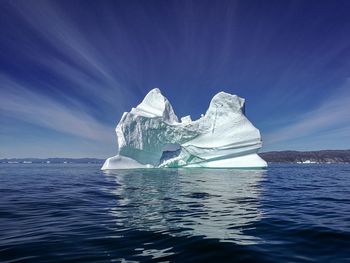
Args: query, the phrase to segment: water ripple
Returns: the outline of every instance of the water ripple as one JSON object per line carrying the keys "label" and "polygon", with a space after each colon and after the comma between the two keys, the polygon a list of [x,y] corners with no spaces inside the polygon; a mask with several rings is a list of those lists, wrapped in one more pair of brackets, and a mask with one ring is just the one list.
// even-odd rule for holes
{"label": "water ripple", "polygon": [[350,262],[350,167],[345,165],[275,165],[264,171],[185,169],[114,171],[102,173],[97,165],[51,164],[10,165],[0,164],[0,262],[7,262],[160,262],[256,262]]}

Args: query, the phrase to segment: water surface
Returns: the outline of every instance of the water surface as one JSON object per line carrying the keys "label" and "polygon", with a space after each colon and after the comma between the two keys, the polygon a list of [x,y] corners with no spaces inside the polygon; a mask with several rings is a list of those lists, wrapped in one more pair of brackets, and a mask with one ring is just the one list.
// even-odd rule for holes
{"label": "water surface", "polygon": [[101,172],[98,165],[85,164],[0,164],[0,262],[7,262],[214,262],[350,262],[350,165],[271,165],[268,170],[162,169]]}

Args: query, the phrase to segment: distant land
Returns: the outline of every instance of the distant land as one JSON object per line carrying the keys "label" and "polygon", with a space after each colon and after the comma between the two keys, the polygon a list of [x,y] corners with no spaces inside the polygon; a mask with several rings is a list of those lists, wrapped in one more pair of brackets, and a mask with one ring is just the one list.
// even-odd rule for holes
{"label": "distant land", "polygon": [[39,158],[8,158],[4,159],[0,159],[0,163],[22,163],[26,164],[31,163],[50,163],[54,164],[63,163],[77,163],[84,164],[88,163],[99,164],[103,164],[104,160],[103,159],[91,158],[43,158],[45,159]]}
{"label": "distant land", "polygon": [[261,153],[259,154],[263,159],[269,163],[306,163],[304,164],[313,163],[350,163],[350,150],[321,150],[319,151],[276,151]]}
{"label": "distant land", "polygon": [[[318,151],[275,151],[259,153],[260,156],[269,163],[301,163],[305,164],[320,163],[350,163],[350,150],[322,150]],[[83,164],[87,163],[96,164],[103,164],[105,160],[96,158],[43,158],[45,159],[37,158],[9,158],[5,159],[0,159],[0,163],[21,163],[25,164],[36,163],[45,163],[49,164],[68,163]]]}

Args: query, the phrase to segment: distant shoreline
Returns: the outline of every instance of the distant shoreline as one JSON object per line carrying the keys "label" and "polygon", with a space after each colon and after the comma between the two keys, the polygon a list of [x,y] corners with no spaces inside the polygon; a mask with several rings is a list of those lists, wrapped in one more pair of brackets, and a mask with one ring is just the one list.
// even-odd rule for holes
{"label": "distant shoreline", "polygon": [[[334,163],[350,163],[350,150],[322,150],[318,151],[275,151],[259,153],[262,158],[269,163],[297,163],[301,164]],[[106,159],[92,158],[4,158],[0,159],[0,163],[21,163],[25,164],[38,163],[56,164],[61,163],[65,164],[71,163],[84,164],[88,163],[95,164],[103,164]]]}
{"label": "distant shoreline", "polygon": [[60,164],[58,163],[66,164],[70,163],[83,164],[89,164],[87,163],[96,164],[103,164],[104,160],[105,159],[91,158],[3,158],[5,159],[0,159],[0,163],[5,163],[14,164],[18,163],[27,164],[33,164],[31,163],[37,164],[41,163],[54,164]]}
{"label": "distant shoreline", "polygon": [[259,154],[263,159],[269,163],[288,163],[309,164],[315,164],[319,163],[323,164],[340,163],[350,163],[350,150],[321,150],[317,151],[275,151],[260,153]]}

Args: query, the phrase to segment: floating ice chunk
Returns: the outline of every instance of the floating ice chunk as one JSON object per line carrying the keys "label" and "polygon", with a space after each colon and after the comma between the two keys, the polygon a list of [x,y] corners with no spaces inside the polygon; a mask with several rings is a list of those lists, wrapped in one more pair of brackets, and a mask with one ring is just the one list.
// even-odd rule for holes
{"label": "floating ice chunk", "polygon": [[141,103],[130,111],[124,113],[116,128],[118,147],[118,155],[107,159],[101,170],[112,169],[120,169],[168,167],[199,167],[222,168],[262,168],[267,166],[266,162],[257,155],[257,151],[261,148],[262,143],[260,133],[244,115],[244,99],[224,92],[217,93],[211,101],[208,110],[200,119],[192,121],[189,115],[179,121],[170,103],[161,93],[159,89],[154,89],[149,92]]}

